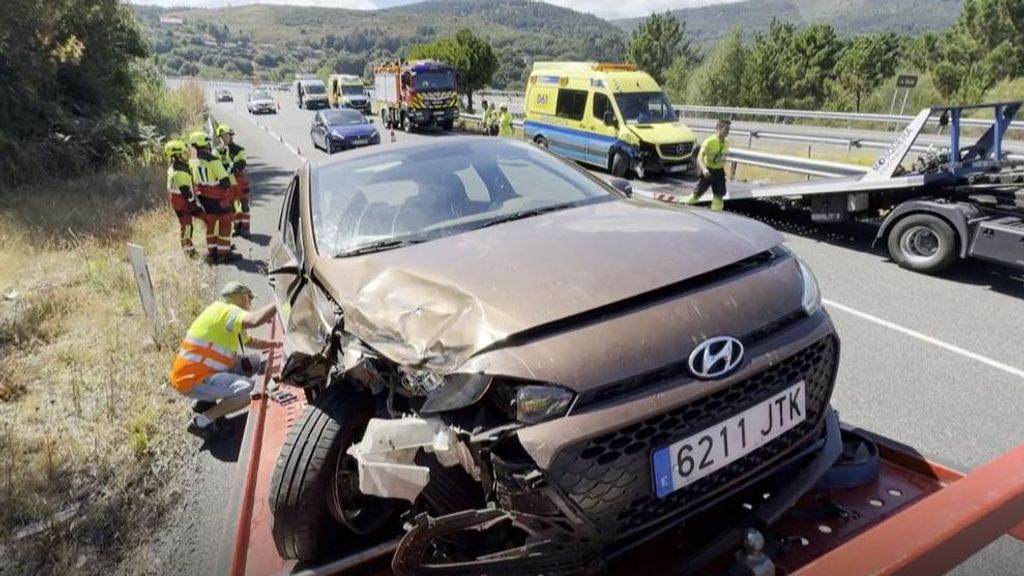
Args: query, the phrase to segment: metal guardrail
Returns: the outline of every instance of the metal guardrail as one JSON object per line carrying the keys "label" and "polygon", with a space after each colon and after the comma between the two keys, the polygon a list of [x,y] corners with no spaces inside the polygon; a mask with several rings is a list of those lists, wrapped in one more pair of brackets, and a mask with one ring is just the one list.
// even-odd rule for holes
{"label": "metal guardrail", "polygon": [[[760,108],[726,107],[690,105],[674,105],[675,109],[680,112],[720,116],[737,116],[783,118],[796,118],[832,121],[839,121],[873,123],[892,123],[904,125],[909,123],[915,118],[911,116],[869,113],[861,113]],[[991,125],[991,121],[980,119],[962,118],[961,126],[978,127],[987,127]],[[1024,122],[1016,121],[1010,123],[1010,129],[1024,130]],[[929,123],[933,125],[938,125],[938,118],[930,118]]]}
{"label": "metal guardrail", "polygon": [[[869,168],[862,166],[817,160],[792,156],[773,154],[741,148],[732,148],[727,156],[727,160],[736,164],[752,166],[795,173],[812,176],[833,178],[840,177],[860,176],[868,172]],[[482,116],[477,114],[461,114],[462,119],[478,122],[482,121]],[[523,121],[515,120],[513,126],[519,129],[523,129]]]}

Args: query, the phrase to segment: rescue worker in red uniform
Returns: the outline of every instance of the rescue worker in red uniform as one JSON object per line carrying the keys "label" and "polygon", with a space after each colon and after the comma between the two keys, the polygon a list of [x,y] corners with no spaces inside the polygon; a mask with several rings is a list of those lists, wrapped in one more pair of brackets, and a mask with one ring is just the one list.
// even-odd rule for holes
{"label": "rescue worker in red uniform", "polygon": [[208,252],[207,256],[209,263],[219,263],[235,259],[238,255],[233,253],[231,243],[231,232],[234,216],[231,199],[231,183],[230,178],[221,161],[212,151],[210,140],[204,132],[199,131],[192,134],[190,139],[196,152],[196,157],[191,163],[194,186],[199,203],[203,210],[201,217],[206,227],[206,236]]}
{"label": "rescue worker in red uniform", "polygon": [[169,202],[179,221],[180,233],[180,241],[182,248],[189,257],[193,257],[197,254],[192,239],[193,233],[193,216],[202,212],[197,203],[193,187],[192,173],[189,163],[189,149],[183,141],[177,140],[171,140],[164,146],[164,151],[170,162],[167,172],[167,186]]}
{"label": "rescue worker in red uniform", "polygon": [[221,144],[217,152],[232,181],[232,199],[234,215],[234,230],[233,235],[247,237],[250,230],[250,190],[246,171],[247,159],[246,150],[234,141],[234,132],[228,125],[220,124],[216,131]]}

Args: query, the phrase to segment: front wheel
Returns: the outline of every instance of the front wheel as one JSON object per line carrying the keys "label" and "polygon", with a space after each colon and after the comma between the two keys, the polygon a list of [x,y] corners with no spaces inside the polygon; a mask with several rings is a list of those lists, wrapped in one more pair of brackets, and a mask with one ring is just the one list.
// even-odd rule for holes
{"label": "front wheel", "polygon": [[955,231],[949,223],[939,217],[928,214],[912,214],[898,221],[889,232],[887,244],[890,256],[901,267],[925,274],[936,274],[950,266],[957,258],[957,239]]}
{"label": "front wheel", "polygon": [[402,126],[403,130],[407,133],[411,133],[413,130],[413,123],[410,115],[406,114],[402,114]]}
{"label": "front wheel", "polygon": [[448,120],[443,123],[442,128],[445,131],[453,131],[454,127],[454,121],[452,120]]}
{"label": "front wheel", "polygon": [[623,152],[619,151],[615,151],[611,163],[611,172],[613,176],[620,178],[624,178],[627,174],[629,167],[629,160]]}
{"label": "front wheel", "polygon": [[347,449],[360,441],[367,424],[374,414],[374,403],[371,394],[343,385],[329,387],[313,399],[289,432],[281,451],[271,480],[269,501],[272,514],[272,534],[279,554],[286,559],[317,560],[329,545],[349,533],[368,534],[379,530],[393,520],[401,502],[364,495],[353,489],[359,483]]}
{"label": "front wheel", "polygon": [[388,113],[386,109],[381,109],[380,113],[381,117],[381,122],[383,127],[388,130],[392,129],[392,122],[390,121]]}

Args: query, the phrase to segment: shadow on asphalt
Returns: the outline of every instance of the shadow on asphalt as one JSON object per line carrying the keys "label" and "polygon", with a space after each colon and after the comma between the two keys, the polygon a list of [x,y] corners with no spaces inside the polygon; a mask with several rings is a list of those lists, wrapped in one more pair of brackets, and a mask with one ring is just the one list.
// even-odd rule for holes
{"label": "shadow on asphalt", "polygon": [[238,460],[248,413],[247,411],[231,418],[225,419],[223,423],[230,431],[230,435],[222,439],[205,441],[199,451],[208,451],[211,457],[222,462],[237,462]]}
{"label": "shadow on asphalt", "polygon": [[227,266],[231,266],[240,271],[256,274],[264,274],[266,269],[266,264],[261,260],[255,258],[243,257],[243,258],[228,262],[223,265]]}
{"label": "shadow on asphalt", "polygon": [[271,238],[269,235],[260,233],[251,233],[245,238],[254,244],[265,247],[269,245]]}

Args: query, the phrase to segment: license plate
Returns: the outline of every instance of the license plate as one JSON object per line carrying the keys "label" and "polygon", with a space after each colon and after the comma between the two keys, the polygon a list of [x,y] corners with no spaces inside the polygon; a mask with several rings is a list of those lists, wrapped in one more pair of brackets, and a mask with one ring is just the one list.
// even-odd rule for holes
{"label": "license plate", "polygon": [[805,383],[801,381],[761,403],[709,428],[653,452],[652,457],[655,496],[662,498],[717,471],[739,460],[781,436],[806,419]]}
{"label": "license plate", "polygon": [[667,172],[672,173],[676,173],[686,171],[689,167],[689,165],[683,164],[681,165],[668,166],[666,169]]}
{"label": "license plate", "polygon": [[356,139],[355,141],[354,139],[354,144],[358,146],[367,145],[369,140],[365,139]]}

